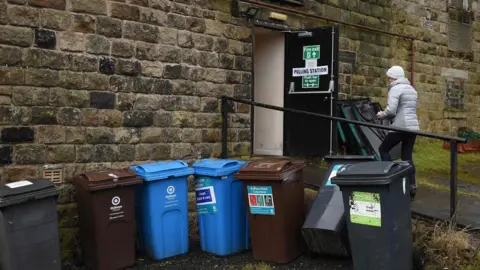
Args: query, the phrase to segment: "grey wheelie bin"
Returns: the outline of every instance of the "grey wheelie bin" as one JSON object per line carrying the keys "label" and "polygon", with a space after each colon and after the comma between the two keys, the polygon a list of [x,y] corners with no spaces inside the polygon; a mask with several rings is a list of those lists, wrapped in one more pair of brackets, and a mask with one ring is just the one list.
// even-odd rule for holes
{"label": "grey wheelie bin", "polygon": [[332,180],[332,184],[337,184],[342,192],[346,215],[347,227],[353,262],[354,270],[412,270],[413,244],[408,178],[413,168],[407,162],[396,162],[378,161],[376,162],[367,162],[345,166],[340,169]]}
{"label": "grey wheelie bin", "polygon": [[318,192],[302,228],[302,233],[308,249],[311,253],[324,254],[332,256],[346,257],[350,254],[349,250],[348,237],[345,220],[345,215],[342,194],[338,186],[331,183],[331,178],[335,176],[338,170],[345,165],[371,161],[375,160],[375,156],[365,156],[349,155],[347,156],[327,156],[324,158],[327,164],[328,169],[324,177],[323,185]]}
{"label": "grey wheelie bin", "polygon": [[58,190],[50,180],[43,179],[28,181],[21,181],[0,185],[0,270],[31,270],[36,269],[61,270],[61,265],[56,206],[56,200],[59,194]]}

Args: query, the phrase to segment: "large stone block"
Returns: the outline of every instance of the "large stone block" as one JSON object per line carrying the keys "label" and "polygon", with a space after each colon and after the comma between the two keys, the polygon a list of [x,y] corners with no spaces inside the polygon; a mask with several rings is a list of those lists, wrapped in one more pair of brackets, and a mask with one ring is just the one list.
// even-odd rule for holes
{"label": "large stone block", "polygon": [[39,16],[40,26],[44,28],[59,30],[66,30],[71,28],[73,23],[73,15],[67,12],[63,11],[56,10],[50,9],[40,9]]}
{"label": "large stone block", "polygon": [[87,91],[77,90],[70,90],[59,88],[50,88],[50,96],[49,103],[51,106],[62,107],[74,107],[78,108],[87,107],[89,103],[89,94]]}
{"label": "large stone block", "polygon": [[194,45],[195,48],[199,50],[210,51],[212,51],[214,46],[214,38],[211,36],[200,34],[193,34],[192,37],[192,41]]}
{"label": "large stone block", "polygon": [[33,33],[31,29],[30,28],[26,28],[9,26],[0,26],[0,43],[4,44],[21,46],[22,47],[28,47],[32,45],[33,43]]}
{"label": "large stone block", "polygon": [[143,41],[153,43],[157,42],[159,39],[160,33],[158,27],[152,25],[134,22],[126,21],[124,24],[124,38],[130,39],[133,40]]}
{"label": "large stone block", "polygon": [[126,144],[135,144],[139,142],[140,140],[140,129],[134,128],[118,128],[114,130],[115,134],[115,143]]}
{"label": "large stone block", "polygon": [[51,164],[64,163],[68,163],[76,161],[75,160],[75,156],[71,154],[74,153],[75,150],[73,145],[50,145],[52,146],[47,146],[47,151],[46,162]]}
{"label": "large stone block", "polygon": [[132,57],[134,54],[135,48],[133,43],[120,40],[113,40],[112,43],[112,55],[115,56],[123,57],[128,58]]}
{"label": "large stone block", "polygon": [[19,68],[1,67],[0,68],[0,84],[9,85],[20,85],[25,83],[25,76],[24,69]]}
{"label": "large stone block", "polygon": [[59,73],[60,78],[60,82],[59,86],[62,87],[69,89],[81,89],[83,85],[83,74],[79,72],[61,71]]}
{"label": "large stone block", "polygon": [[125,4],[112,2],[110,5],[111,13],[112,17],[124,20],[137,21],[140,19],[140,10],[138,6],[129,5]]}
{"label": "large stone block", "polygon": [[139,144],[135,146],[135,151],[136,155],[135,160],[139,161],[156,160],[165,160],[170,159],[172,147],[171,144],[160,144],[156,143],[158,144]]}
{"label": "large stone block", "polygon": [[86,139],[86,129],[83,127],[67,127],[65,128],[66,132],[66,143],[69,144],[78,144],[85,143]]}
{"label": "large stone block", "polygon": [[14,87],[12,93],[12,104],[15,105],[26,106],[24,105],[31,106],[44,106],[49,104],[50,89],[46,88],[28,87],[18,86],[20,87]]}
{"label": "large stone block", "polygon": [[44,107],[33,107],[32,110],[32,114],[31,123],[35,125],[55,125],[58,123],[57,120],[57,113],[58,109],[56,108]]}
{"label": "large stone block", "polygon": [[59,35],[59,41],[60,49],[66,51],[77,52],[81,52],[85,50],[85,46],[86,44],[84,35],[81,33],[64,32],[60,34]]}
{"label": "large stone block", "polygon": [[29,127],[9,127],[1,129],[1,137],[0,141],[4,143],[21,143],[32,142],[34,141],[35,133],[33,128]]}
{"label": "large stone block", "polygon": [[29,179],[33,179],[37,178],[37,168],[34,166],[20,166],[14,165],[16,166],[10,166],[6,167],[4,171],[5,177],[7,181],[8,182],[19,181]]}
{"label": "large stone block", "polygon": [[72,55],[72,63],[71,70],[74,71],[92,72],[98,70],[98,64],[99,62],[97,58],[93,56],[85,55]]}
{"label": "large stone block", "polygon": [[86,39],[86,49],[87,53],[108,55],[110,52],[110,43],[108,39],[102,36],[96,35],[88,35]]}
{"label": "large stone block", "polygon": [[140,8],[140,17],[139,21],[145,23],[153,24],[161,26],[165,26],[167,24],[168,18],[167,14],[165,12],[148,8]]}
{"label": "large stone block", "polygon": [[84,82],[83,87],[84,89],[93,90],[107,90],[109,86],[109,77],[106,75],[95,73],[84,73]]}
{"label": "large stone block", "polygon": [[124,112],[124,115],[123,126],[128,127],[144,127],[151,126],[153,123],[153,112],[149,111],[145,111],[133,110],[132,111],[128,111]]}
{"label": "large stone block", "polygon": [[49,87],[58,86],[60,79],[59,72],[57,71],[45,69],[26,69],[25,72],[25,84],[27,85],[38,86],[44,86]]}
{"label": "large stone block", "polygon": [[49,8],[55,9],[64,10],[66,6],[66,0],[29,0],[28,3],[32,6],[36,6],[40,7]]}
{"label": "large stone block", "polygon": [[194,153],[194,148],[192,144],[186,143],[176,143],[172,145],[171,154],[171,159],[192,159],[197,157]]}
{"label": "large stone block", "polygon": [[151,60],[156,60],[159,53],[158,48],[159,47],[155,44],[146,43],[142,42],[136,42],[136,55],[137,59],[144,60],[148,60],[153,61]]}
{"label": "large stone block", "polygon": [[119,149],[117,145],[107,144],[96,144],[98,145],[94,145],[92,161],[97,162],[107,162],[118,161]]}
{"label": "large stone block", "polygon": [[170,114],[172,115],[171,122],[171,126],[174,127],[193,127],[195,126],[195,122],[194,113],[190,112],[187,112],[175,111]]}
{"label": "large stone block", "polygon": [[31,123],[31,119],[32,115],[31,108],[26,107],[10,106],[0,106],[0,125],[28,125]]}
{"label": "large stone block", "polygon": [[151,0],[150,2],[150,6],[155,9],[161,10],[166,12],[170,11],[172,3],[168,0]]}
{"label": "large stone block", "polygon": [[161,108],[162,102],[163,97],[159,95],[154,95],[138,94],[136,98],[135,104],[134,108],[140,110],[158,110]]}
{"label": "large stone block", "polygon": [[113,143],[115,140],[115,133],[113,129],[112,128],[100,127],[90,128],[90,127],[86,129],[86,139],[87,143],[94,144],[106,144]]}
{"label": "large stone block", "polygon": [[177,44],[177,40],[178,30],[173,28],[163,27],[159,27],[159,37],[158,39],[161,44],[170,45],[175,45]]}
{"label": "large stone block", "polygon": [[38,27],[39,23],[39,10],[35,8],[22,6],[10,6],[7,11],[8,21],[11,25],[24,26],[34,27]]}
{"label": "large stone block", "polygon": [[73,25],[72,30],[76,32],[89,33],[95,33],[96,21],[95,17],[90,15],[82,14],[74,14],[73,17]]}
{"label": "large stone block", "polygon": [[86,126],[98,126],[117,127],[122,126],[123,118],[122,112],[117,110],[112,110],[96,109],[90,108],[92,109],[83,109],[83,115],[82,124]]}
{"label": "large stone block", "polygon": [[75,12],[82,13],[87,13],[101,15],[106,15],[107,13],[107,4],[105,0],[71,0],[71,3],[70,10]]}
{"label": "large stone block", "polygon": [[44,164],[46,160],[46,146],[44,145],[30,144],[26,144],[24,145],[17,145],[16,144],[14,154],[15,152],[14,159],[15,163],[18,164]]}

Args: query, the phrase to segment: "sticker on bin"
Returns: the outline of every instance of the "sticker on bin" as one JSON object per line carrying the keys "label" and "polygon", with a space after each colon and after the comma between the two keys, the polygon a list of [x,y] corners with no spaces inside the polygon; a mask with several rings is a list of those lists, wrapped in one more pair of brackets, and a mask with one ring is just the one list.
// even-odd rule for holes
{"label": "sticker on bin", "polygon": [[166,208],[171,207],[178,206],[179,200],[178,202],[177,196],[175,193],[175,187],[172,185],[171,185],[166,188],[165,202],[165,206]]}
{"label": "sticker on bin", "polygon": [[381,213],[380,194],[376,193],[357,192],[353,192],[350,198],[350,221],[353,223],[377,227],[381,227]]}
{"label": "sticker on bin", "polygon": [[114,220],[124,218],[124,214],[123,207],[121,204],[121,200],[119,196],[114,196],[111,200],[111,204],[109,218],[110,220]]}
{"label": "sticker on bin", "polygon": [[215,213],[217,212],[215,191],[213,185],[213,180],[208,177],[197,178],[195,187],[196,189],[197,214],[201,215]]}
{"label": "sticker on bin", "polygon": [[19,181],[7,184],[5,185],[8,187],[12,189],[32,185],[33,183],[29,181],[25,181],[26,180],[22,181]]}
{"label": "sticker on bin", "polygon": [[272,188],[271,186],[247,186],[248,193],[248,197],[250,209],[250,214],[265,215],[275,215],[275,211],[274,204]]}
{"label": "sticker on bin", "polygon": [[343,165],[344,164],[338,164],[340,165],[335,165],[332,170],[332,171],[329,176],[325,185],[326,186],[338,186],[336,185],[331,183],[331,179],[337,175],[337,173],[339,170]]}

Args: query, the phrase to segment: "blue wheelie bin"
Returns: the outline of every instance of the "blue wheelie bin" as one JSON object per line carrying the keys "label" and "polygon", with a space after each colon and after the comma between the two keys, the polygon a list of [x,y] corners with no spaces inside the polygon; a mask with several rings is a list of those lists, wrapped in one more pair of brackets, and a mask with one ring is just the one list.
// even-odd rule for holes
{"label": "blue wheelie bin", "polygon": [[243,182],[233,178],[233,174],[239,171],[240,167],[246,162],[234,160],[205,159],[196,162],[193,166],[195,173],[195,184],[199,232],[202,250],[217,256],[226,256],[242,252],[249,249],[249,237],[248,214],[246,210],[246,206]]}
{"label": "blue wheelie bin", "polygon": [[193,174],[194,170],[188,167],[188,163],[178,160],[176,161],[165,161],[140,165],[131,167],[144,181],[144,185],[137,190],[139,198],[137,207],[139,208],[138,219],[139,225],[137,229],[142,249],[150,257],[155,260],[160,260],[182,254],[187,253],[189,249],[188,224],[188,196],[187,177]]}

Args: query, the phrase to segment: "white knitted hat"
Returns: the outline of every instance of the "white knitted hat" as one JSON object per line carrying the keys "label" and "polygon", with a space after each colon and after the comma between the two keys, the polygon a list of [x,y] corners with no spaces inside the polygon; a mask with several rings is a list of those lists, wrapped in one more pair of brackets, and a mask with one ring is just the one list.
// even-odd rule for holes
{"label": "white knitted hat", "polygon": [[386,73],[387,76],[393,79],[397,79],[405,77],[405,74],[403,68],[399,66],[392,66]]}

